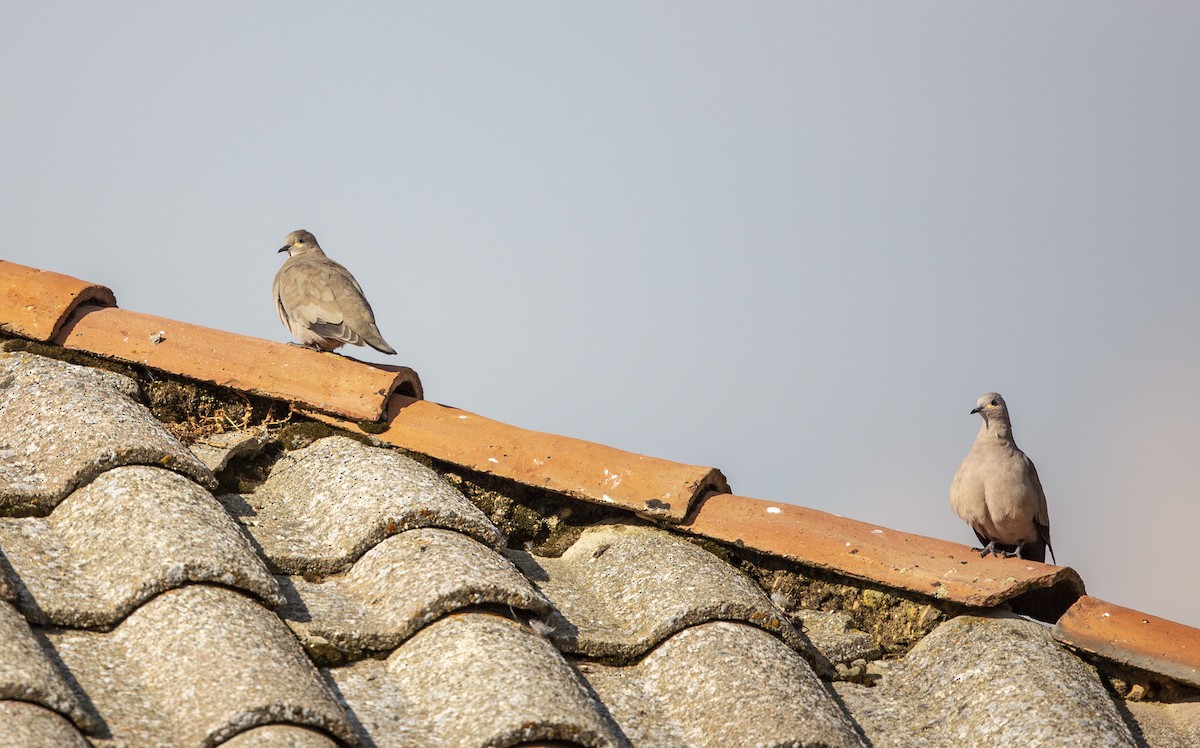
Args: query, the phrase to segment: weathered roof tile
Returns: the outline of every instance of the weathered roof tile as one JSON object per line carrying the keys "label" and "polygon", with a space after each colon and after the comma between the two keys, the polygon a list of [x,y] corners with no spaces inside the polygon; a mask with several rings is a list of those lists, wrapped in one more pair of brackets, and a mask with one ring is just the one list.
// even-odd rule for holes
{"label": "weathered roof tile", "polygon": [[461,613],[441,619],[413,636],[383,663],[372,659],[326,671],[374,744],[391,748],[424,748],[428,746],[506,746],[535,741],[563,740],[591,748],[623,746],[574,671],[550,644],[512,620],[482,613]]}
{"label": "weathered roof tile", "polygon": [[75,308],[84,303],[111,307],[116,303],[112,291],[105,287],[60,274],[28,267],[0,259],[0,331],[44,342],[52,338]]}
{"label": "weathered roof tile", "polygon": [[1134,746],[1136,742],[1094,669],[1056,644],[1046,626],[1010,615],[989,617],[962,615],[943,623],[913,648],[903,660],[890,662],[885,675],[875,688],[839,683],[836,688],[873,745],[878,747],[915,745],[952,748],[968,745],[1078,745],[1082,735],[1087,737],[1089,745]]}
{"label": "weathered roof tile", "polygon": [[160,465],[185,475],[212,489],[217,484],[212,474],[139,403],[132,400],[137,388],[127,377],[25,353],[0,353],[0,514],[45,514],[75,489],[106,470],[123,465]]}
{"label": "weathered roof tile", "polygon": [[[0,745],[90,745],[381,746],[862,745],[1073,744],[1084,738],[1113,745],[1193,746],[1200,743],[1200,702],[1138,703],[1148,693],[1179,699],[1188,689],[1132,690],[1124,707],[1103,688],[1092,661],[1115,686],[1140,667],[1197,686],[1196,630],[1086,598],[1076,572],[1013,559],[980,559],[964,547],[785,504],[728,496],[722,473],[511,426],[425,401],[416,373],[116,309],[108,289],[0,261],[0,331],[132,363],[138,377],[152,368],[288,402],[338,427],[376,432],[349,419],[386,419],[378,439],[502,481],[485,481],[482,500],[526,538],[553,533],[543,548],[560,548],[595,511],[568,511],[570,497],[614,509],[559,559],[501,550],[501,534],[478,509],[433,472],[398,454],[334,437],[283,455],[258,491],[212,499],[213,474],[251,486],[279,452],[268,430],[202,437],[189,453],[138,402],[138,387],[128,378],[21,353],[0,355]],[[1057,645],[1044,627],[1017,618],[960,616],[942,624],[900,659],[873,661],[883,647],[898,656],[926,630],[965,607],[1007,606],[1052,621],[1073,604],[1055,634],[1086,657]],[[838,610],[788,610],[817,645],[818,654],[735,564],[741,562],[783,601]],[[617,509],[679,524],[679,528],[735,547],[711,553],[673,533],[643,526]],[[856,663],[839,678],[878,681],[875,689],[839,682],[833,695],[813,675],[826,659]],[[376,655],[318,672],[292,633],[322,665]],[[281,602],[288,626],[265,607]],[[106,633],[60,626],[116,627]]]}
{"label": "weathered roof tile", "polygon": [[265,725],[239,734],[221,745],[225,748],[337,748],[337,743],[326,735],[309,729],[288,725]]}
{"label": "weathered roof tile", "polygon": [[189,446],[193,454],[211,470],[214,475],[219,475],[228,465],[230,461],[242,456],[257,453],[264,445],[266,440],[262,433],[250,431],[230,431],[221,433],[201,436]]}
{"label": "weathered roof tile", "polygon": [[1161,674],[1200,689],[1200,630],[1085,595],[1054,625],[1054,637],[1071,646],[1120,663]]}
{"label": "weathered roof tile", "polygon": [[1124,704],[1141,734],[1142,744],[1156,748],[1194,748],[1200,745],[1200,699],[1182,702],[1172,703],[1143,702],[1129,701]]}
{"label": "weathered roof tile", "polygon": [[134,612],[111,633],[55,631],[46,634],[77,683],[88,694],[107,727],[107,735],[93,740],[98,745],[213,745],[258,725],[288,723],[322,729],[353,744],[357,740],[347,717],[285,626],[271,612],[239,593],[219,587],[192,585],[163,593]]}
{"label": "weathered roof tile", "polygon": [[424,527],[389,537],[366,553],[346,575],[315,584],[298,577],[283,579],[289,602],[279,613],[316,658],[328,658],[327,647],[333,647],[342,656],[358,657],[363,651],[385,651],[394,649],[423,626],[459,608],[474,605],[499,605],[543,615],[549,612],[551,605],[517,570],[511,562],[492,549],[455,531]]}
{"label": "weathered roof tile", "polygon": [[21,701],[10,701],[0,700],[0,745],[24,748],[90,748],[90,744],[84,738],[68,721],[58,714],[33,703]]}
{"label": "weathered roof tile", "polygon": [[849,664],[858,659],[875,660],[881,655],[881,647],[870,634],[853,628],[850,616],[842,611],[823,611],[800,609],[794,613],[800,621],[802,630],[815,649],[832,663],[839,664]]}
{"label": "weathered roof tile", "polygon": [[164,590],[191,582],[213,582],[246,590],[273,606],[283,602],[276,582],[244,536],[211,495],[186,478],[161,468],[133,466],[111,469],[61,502],[48,517],[0,518],[0,544],[18,579],[18,604],[28,619],[36,623],[88,628],[112,626],[145,601]]}
{"label": "weathered roof tile", "polygon": [[563,651],[597,657],[636,658],[675,632],[686,627],[718,619],[746,621],[779,634],[797,648],[811,655],[806,642],[779,612],[757,585],[711,553],[684,539],[654,528],[614,524],[591,527],[559,558],[538,557],[522,551],[509,551],[511,557],[558,609],[546,620],[552,630],[548,635]]}
{"label": "weathered roof tile", "polygon": [[267,397],[298,402],[315,409],[357,420],[379,421],[392,394],[398,392],[419,399],[423,393],[418,375],[409,367],[367,364],[348,357],[251,337],[115,308],[81,306],[54,337],[55,344],[116,360],[140,364],[171,373]]}
{"label": "weathered roof tile", "polygon": [[459,531],[495,548],[502,544],[499,531],[482,512],[432,470],[393,450],[367,447],[349,438],[337,436],[324,438],[303,449],[285,454],[274,466],[267,480],[251,494],[239,495],[244,507],[230,497],[221,497],[228,509],[245,525],[273,567],[286,574],[335,573],[344,570],[369,549],[391,534],[419,527],[441,527]]}
{"label": "weathered roof tile", "polygon": [[[626,509],[652,518],[678,522],[684,518],[693,502],[710,491],[729,491],[726,480],[719,470],[640,455],[573,438],[528,430],[499,422],[459,409],[397,395],[390,399],[386,416],[387,429],[380,433],[370,432],[379,440],[479,472],[494,475],[594,503]],[[360,431],[359,426],[351,421],[310,414],[347,430]]]}
{"label": "weathered roof tile", "polygon": [[[6,603],[0,601],[0,704],[7,703],[1,700],[18,700],[36,703],[70,718],[76,724],[86,728],[94,724],[47,653],[42,648],[28,624],[14,608]],[[0,743],[0,745],[20,745],[20,743]]]}
{"label": "weathered roof tile", "polygon": [[1019,612],[1051,622],[1083,593],[1083,584],[1075,570],[1019,559],[983,558],[964,545],[906,533],[804,507],[726,494],[708,495],[679,529],[797,562],[804,565],[971,607],[989,608],[1008,602]]}
{"label": "weathered roof tile", "polygon": [[779,640],[757,628],[734,622],[716,622],[689,628],[669,638],[637,664],[621,668],[581,662],[580,669],[633,746],[687,745],[699,748],[733,746],[864,746],[855,729],[804,660]]}

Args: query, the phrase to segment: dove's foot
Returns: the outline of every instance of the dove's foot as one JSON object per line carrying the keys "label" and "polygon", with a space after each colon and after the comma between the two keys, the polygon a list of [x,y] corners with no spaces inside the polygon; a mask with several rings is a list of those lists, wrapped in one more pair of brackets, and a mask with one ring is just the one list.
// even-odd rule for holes
{"label": "dove's foot", "polygon": [[1021,541],[1016,547],[1015,551],[1000,551],[996,554],[1006,558],[1017,558],[1021,556],[1025,542]]}
{"label": "dove's foot", "polygon": [[1001,552],[995,548],[995,541],[990,541],[984,548],[972,548],[972,550],[979,552],[981,559],[990,555],[997,555]]}
{"label": "dove's foot", "polygon": [[290,346],[321,352],[326,350],[318,345],[314,344],[296,342],[292,341],[288,341],[286,344]]}

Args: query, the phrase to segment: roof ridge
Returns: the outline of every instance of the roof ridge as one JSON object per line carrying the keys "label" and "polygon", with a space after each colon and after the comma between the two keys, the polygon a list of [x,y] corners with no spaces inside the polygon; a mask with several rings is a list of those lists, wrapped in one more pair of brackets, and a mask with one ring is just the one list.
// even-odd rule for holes
{"label": "roof ridge", "polygon": [[[1093,615],[1098,608],[1086,602],[1083,582],[1073,569],[1014,559],[978,559],[960,544],[885,528],[802,507],[733,495],[721,470],[636,454],[579,439],[518,428],[458,409],[425,401],[418,373],[407,367],[369,364],[350,358],[120,309],[110,288],[67,276],[0,260],[0,332],[167,372],[180,376],[291,403],[303,415],[477,472],[669,523],[672,530],[702,536],[809,567],[962,606],[986,608],[1005,604],[1046,621],[1056,621],[1069,608],[1074,616],[1061,621],[1064,637],[1081,615]],[[1120,607],[1135,620],[1161,621],[1170,626],[1146,626],[1149,639],[1115,640],[1096,653],[1117,661],[1130,657],[1155,671],[1189,683],[1196,664],[1155,637],[1187,637],[1187,642],[1200,642],[1199,630]],[[1161,650],[1163,657],[1144,657],[1146,648]],[[1180,675],[1173,666],[1191,668]]]}

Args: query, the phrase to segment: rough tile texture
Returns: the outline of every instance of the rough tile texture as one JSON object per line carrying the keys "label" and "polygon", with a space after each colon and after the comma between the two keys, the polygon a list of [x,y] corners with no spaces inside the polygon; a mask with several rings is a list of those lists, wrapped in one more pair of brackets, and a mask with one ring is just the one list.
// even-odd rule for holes
{"label": "rough tile texture", "polygon": [[193,585],[163,593],[137,610],[110,634],[64,631],[48,634],[50,642],[105,720],[104,730],[93,742],[105,746],[144,745],[212,745],[255,726],[283,722],[321,728],[347,741],[355,738],[347,717],[285,626],[271,613],[244,595],[222,588]]}
{"label": "rough tile texture", "polygon": [[617,668],[588,663],[578,665],[633,746],[687,746],[719,748],[726,746],[864,746],[861,738],[804,660],[778,639],[759,629],[739,623],[719,622],[689,628],[671,637],[636,665]]}
{"label": "rough tile texture", "polygon": [[474,605],[497,605],[544,615],[551,610],[550,604],[517,570],[511,562],[492,549],[455,531],[426,527],[392,536],[367,552],[346,575],[315,584],[300,577],[282,578],[289,602],[279,613],[314,657],[328,663],[361,656],[364,651],[390,651],[427,624],[459,608]]}
{"label": "rough tile texture", "polygon": [[802,630],[815,649],[831,662],[838,664],[848,664],[858,659],[872,660],[881,656],[881,649],[871,635],[853,628],[850,617],[845,613],[838,611],[823,611],[799,610],[796,615],[802,623]]}
{"label": "rough tile texture", "polygon": [[267,725],[239,734],[223,744],[223,748],[337,748],[338,744],[326,735],[308,729],[286,725]]}
{"label": "rough tile texture", "polygon": [[61,716],[36,704],[20,701],[0,701],[0,745],[16,748],[90,748],[90,744],[84,738],[68,721]]}
{"label": "rough tile texture", "polygon": [[342,572],[369,549],[391,534],[420,527],[439,527],[460,531],[494,548],[501,545],[500,533],[482,512],[432,470],[390,449],[367,447],[347,437],[328,437],[300,450],[285,454],[275,465],[268,478],[255,492],[221,499],[246,527],[276,570],[286,574],[324,574]]}
{"label": "rough tile texture", "polygon": [[[0,700],[17,700],[35,703],[66,716],[77,724],[86,728],[94,724],[66,682],[56,666],[42,649],[30,627],[18,612],[9,604],[0,602]],[[18,743],[5,743],[0,740],[0,745],[21,745]]]}
{"label": "rough tile texture", "polygon": [[0,518],[0,545],[17,577],[18,605],[31,622],[83,628],[111,627],[146,600],[163,591],[190,582],[213,582],[246,590],[273,606],[283,602],[276,582],[234,522],[210,494],[186,478],[160,468],[137,466],[112,469],[69,496],[46,518]]}
{"label": "rough tile texture", "polygon": [[942,624],[912,649],[904,659],[892,664],[875,688],[839,683],[837,691],[875,747],[920,745],[953,748],[969,745],[1080,745],[1084,735],[1088,745],[1135,746],[1133,737],[1094,669],[1058,646],[1045,626],[1013,616],[982,617],[960,616]]}
{"label": "rough tile texture", "polygon": [[212,489],[217,485],[211,472],[157,422],[146,408],[134,400],[137,386],[125,376],[24,353],[0,353],[0,514],[45,514],[77,487],[109,469],[123,465],[159,465],[181,473]]}
{"label": "rough tile texture", "polygon": [[266,441],[261,434],[249,431],[232,431],[205,436],[189,446],[192,452],[215,475],[221,473],[232,459],[258,451]]}
{"label": "rough tile texture", "polygon": [[1200,698],[1190,701],[1175,703],[1127,702],[1125,705],[1144,744],[1158,748],[1194,748],[1200,745]]}
{"label": "rough tile texture", "polygon": [[575,671],[550,644],[511,620],[487,614],[469,613],[446,617],[420,631],[383,663],[371,659],[328,671],[337,689],[375,745],[393,748],[424,748],[428,746],[512,746],[526,741],[562,740],[593,748],[623,745],[598,710]]}
{"label": "rough tile texture", "polygon": [[670,635],[686,627],[718,619],[743,620],[782,635],[796,648],[809,652],[807,642],[787,622],[758,586],[711,553],[673,534],[651,528],[612,524],[590,528],[559,558],[538,557],[524,552],[510,551],[511,557],[558,609],[545,622],[553,629],[547,636],[564,651],[596,657],[636,658]]}

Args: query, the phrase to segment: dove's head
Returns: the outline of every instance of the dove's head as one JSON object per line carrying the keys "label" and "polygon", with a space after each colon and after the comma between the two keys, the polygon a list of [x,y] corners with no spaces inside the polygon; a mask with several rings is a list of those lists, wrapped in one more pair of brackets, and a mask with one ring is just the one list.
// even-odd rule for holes
{"label": "dove's head", "polygon": [[285,245],[278,250],[280,252],[286,252],[291,256],[314,251],[320,253],[321,249],[314,235],[306,230],[297,230],[288,234],[285,240]]}
{"label": "dove's head", "polygon": [[990,423],[994,421],[1008,423],[1009,419],[1006,403],[1000,394],[995,392],[989,392],[979,397],[976,408],[971,411],[972,415],[978,413],[985,421]]}

